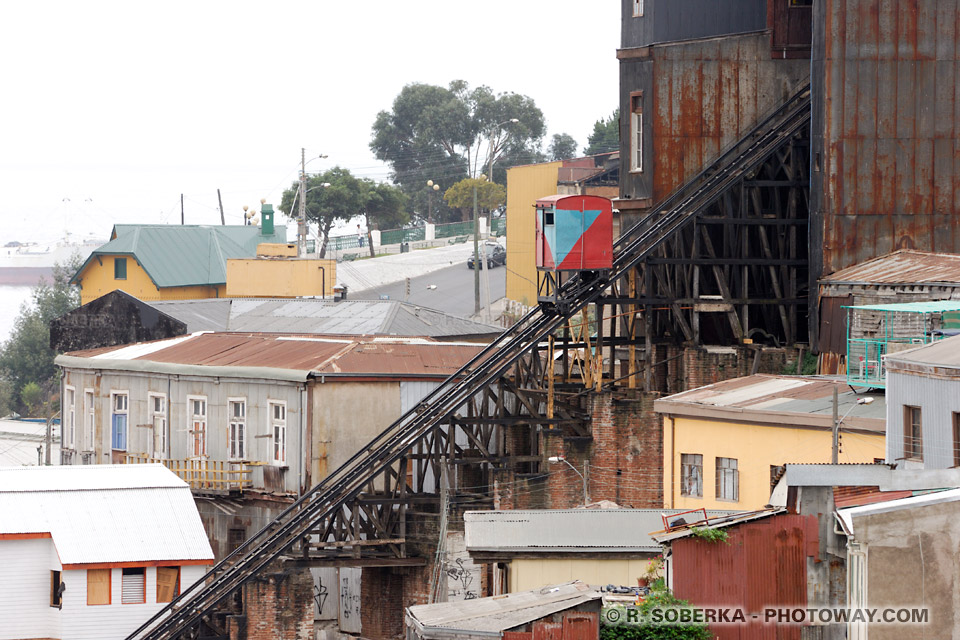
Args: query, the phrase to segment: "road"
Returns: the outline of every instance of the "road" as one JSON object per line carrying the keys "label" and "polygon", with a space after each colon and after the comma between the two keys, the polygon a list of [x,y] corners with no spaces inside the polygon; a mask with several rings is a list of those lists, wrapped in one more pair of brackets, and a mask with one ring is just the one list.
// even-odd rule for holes
{"label": "road", "polygon": [[[426,275],[410,278],[410,297],[405,296],[406,285],[404,281],[347,294],[351,299],[379,299],[383,294],[394,300],[406,301],[413,304],[438,310],[454,315],[466,318],[474,315],[474,271],[468,269],[465,263],[444,268]],[[506,267],[499,266],[489,271],[490,302],[495,301],[505,296]],[[485,276],[485,270],[481,270],[481,279]]]}

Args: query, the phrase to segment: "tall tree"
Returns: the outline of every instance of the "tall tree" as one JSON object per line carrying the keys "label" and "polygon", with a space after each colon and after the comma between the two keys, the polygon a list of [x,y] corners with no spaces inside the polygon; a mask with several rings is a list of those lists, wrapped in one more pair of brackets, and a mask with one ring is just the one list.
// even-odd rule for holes
{"label": "tall tree", "polygon": [[[485,85],[472,89],[463,80],[455,80],[447,88],[424,84],[411,84],[404,87],[394,101],[391,111],[380,111],[373,125],[371,148],[379,159],[391,164],[394,179],[412,199],[420,217],[425,217],[428,192],[425,183],[430,180],[445,186],[451,185],[466,177],[477,176],[487,170],[491,159],[495,162],[495,176],[503,172],[502,159],[517,154],[520,148],[539,153],[544,133],[543,114],[531,98],[513,93],[495,93]],[[440,210],[436,217],[449,220],[449,210]]]}
{"label": "tall tree", "polygon": [[[306,212],[307,222],[317,224],[320,232],[321,246],[319,253],[320,258],[324,258],[331,227],[338,221],[345,222],[362,212],[363,198],[363,188],[359,181],[349,170],[337,166],[321,174],[309,177],[306,182]],[[294,182],[290,189],[284,192],[279,208],[288,218],[296,219],[299,214],[299,182]]]}
{"label": "tall tree", "polygon": [[619,150],[619,107],[608,118],[595,121],[594,129],[588,139],[588,145],[584,150],[584,155],[591,155]]}
{"label": "tall tree", "polygon": [[562,160],[576,157],[577,153],[577,142],[573,137],[565,133],[560,134],[554,134],[549,145],[547,153],[550,159],[554,161]]}
{"label": "tall tree", "polygon": [[82,263],[78,254],[64,264],[56,264],[53,269],[52,282],[41,281],[33,290],[31,301],[22,305],[12,333],[0,349],[0,384],[3,387],[2,398],[11,405],[7,409],[24,408],[23,389],[31,384],[31,397],[36,394],[35,387],[40,389],[44,401],[55,395],[58,380],[54,359],[57,354],[50,346],[49,325],[52,320],[78,307],[80,302],[79,288],[71,285],[70,280]]}
{"label": "tall tree", "polygon": [[504,186],[486,180],[467,178],[453,185],[445,192],[444,197],[449,206],[458,209],[461,213],[462,221],[466,222],[472,218],[474,192],[476,188],[478,210],[492,211],[506,202],[506,190]]}

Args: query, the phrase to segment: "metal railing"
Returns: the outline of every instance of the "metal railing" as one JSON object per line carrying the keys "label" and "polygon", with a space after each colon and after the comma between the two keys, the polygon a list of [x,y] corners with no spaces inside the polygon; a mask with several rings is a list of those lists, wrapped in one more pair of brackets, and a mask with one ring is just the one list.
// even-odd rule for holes
{"label": "metal railing", "polygon": [[252,471],[246,463],[240,462],[228,462],[216,460],[192,459],[169,459],[157,458],[139,454],[127,454],[124,458],[124,464],[161,464],[174,473],[188,484],[192,490],[201,491],[228,492],[241,492],[252,487],[251,475]]}

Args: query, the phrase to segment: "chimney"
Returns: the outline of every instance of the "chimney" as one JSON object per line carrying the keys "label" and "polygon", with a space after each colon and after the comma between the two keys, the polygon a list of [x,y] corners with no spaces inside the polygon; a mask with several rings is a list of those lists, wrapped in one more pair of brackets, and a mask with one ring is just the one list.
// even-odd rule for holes
{"label": "chimney", "polygon": [[274,212],[272,204],[264,204],[261,205],[261,235],[266,236],[271,236],[275,234],[274,223]]}

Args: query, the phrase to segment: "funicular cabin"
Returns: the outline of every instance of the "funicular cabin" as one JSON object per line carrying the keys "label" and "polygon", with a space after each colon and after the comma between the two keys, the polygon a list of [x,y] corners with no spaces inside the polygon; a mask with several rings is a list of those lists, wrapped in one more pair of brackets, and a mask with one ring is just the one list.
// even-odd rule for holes
{"label": "funicular cabin", "polygon": [[538,271],[538,298],[540,302],[556,303],[563,271],[600,271],[612,269],[613,255],[613,221],[611,200],[603,197],[588,195],[552,195],[536,201],[536,264]]}

